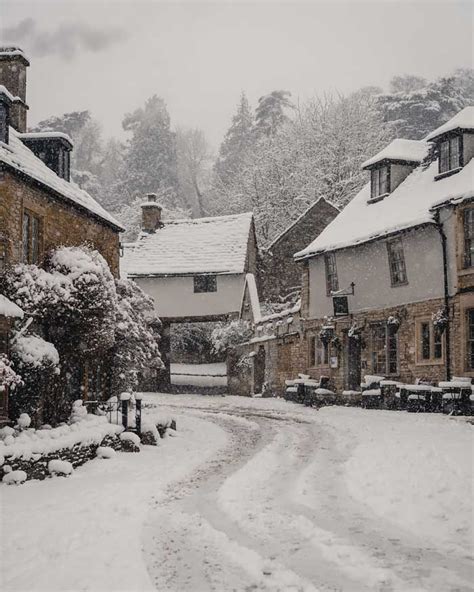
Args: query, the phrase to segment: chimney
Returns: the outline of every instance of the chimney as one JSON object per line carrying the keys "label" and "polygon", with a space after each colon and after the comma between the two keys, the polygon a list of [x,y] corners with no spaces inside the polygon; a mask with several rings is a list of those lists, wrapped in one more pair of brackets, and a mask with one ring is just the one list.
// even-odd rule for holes
{"label": "chimney", "polygon": [[163,226],[161,219],[162,208],[160,204],[157,203],[157,197],[155,193],[147,193],[147,201],[141,204],[142,214],[142,220],[141,227],[142,231],[149,233],[154,233],[158,229]]}
{"label": "chimney", "polygon": [[13,97],[4,86],[0,85],[0,141],[8,145],[9,139],[9,134],[10,116],[11,108],[13,101]]}
{"label": "chimney", "polygon": [[27,126],[27,114],[28,106],[26,103],[26,69],[29,65],[29,61],[19,47],[13,46],[6,47],[0,47],[0,85],[5,86],[14,98],[10,111],[10,125],[15,128],[18,132],[22,133],[26,132]]}

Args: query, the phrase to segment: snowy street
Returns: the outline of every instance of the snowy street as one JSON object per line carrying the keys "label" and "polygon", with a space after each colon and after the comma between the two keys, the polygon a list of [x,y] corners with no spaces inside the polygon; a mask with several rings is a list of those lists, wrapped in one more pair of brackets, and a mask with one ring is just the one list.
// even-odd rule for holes
{"label": "snowy street", "polygon": [[121,454],[110,460],[95,460],[78,469],[73,476],[2,489],[2,536],[3,590],[177,591],[326,590],[470,591],[472,587],[472,513],[472,426],[443,416],[351,409],[336,407],[314,411],[279,400],[167,395],[148,395],[147,400],[158,406],[146,412],[177,417],[178,437],[165,439],[159,448],[145,447],[140,454]]}

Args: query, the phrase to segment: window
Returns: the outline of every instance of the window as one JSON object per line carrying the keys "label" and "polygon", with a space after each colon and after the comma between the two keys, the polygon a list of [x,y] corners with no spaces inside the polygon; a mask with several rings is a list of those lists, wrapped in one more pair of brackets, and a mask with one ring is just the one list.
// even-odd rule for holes
{"label": "window", "polygon": [[319,337],[314,337],[312,341],[312,356],[311,365],[318,366],[329,366],[329,358],[330,354],[329,350],[330,348],[329,343],[323,343]]}
{"label": "window", "polygon": [[24,263],[30,263],[37,264],[40,258],[40,222],[38,218],[29,212],[25,211],[23,215],[22,240],[22,259]]}
{"label": "window", "polygon": [[453,136],[440,143],[439,168],[439,172],[442,173],[450,171],[459,168],[461,166],[461,136]]}
{"label": "window", "polygon": [[0,273],[6,266],[6,244],[1,242],[0,243]]}
{"label": "window", "polygon": [[465,267],[472,267],[474,264],[474,208],[469,208],[464,211],[464,249]]}
{"label": "window", "polygon": [[389,193],[389,169],[388,164],[371,170],[371,198],[373,198]]}
{"label": "window", "polygon": [[474,309],[469,309],[467,312],[467,370],[474,370]]}
{"label": "window", "polygon": [[4,143],[8,144],[9,138],[9,110],[7,106],[2,102],[0,102],[0,141],[4,142]]}
{"label": "window", "polygon": [[333,293],[339,291],[339,286],[337,274],[336,262],[335,253],[329,253],[324,256],[325,258],[326,279],[327,295],[329,296]]}
{"label": "window", "polygon": [[436,329],[431,320],[427,319],[425,320],[418,321],[417,328],[417,352],[418,350],[417,357],[418,363],[432,363],[436,361],[441,361],[443,356],[443,342],[442,333]]}
{"label": "window", "polygon": [[403,244],[401,238],[399,238],[394,240],[387,242],[388,255],[392,286],[397,286],[407,284],[407,278],[404,255]]}
{"label": "window", "polygon": [[198,276],[194,276],[194,293],[198,293],[215,292],[217,291],[217,277],[214,275],[200,275]]}
{"label": "window", "polygon": [[397,334],[389,330],[385,324],[379,323],[371,326],[371,351],[372,371],[376,374],[381,375],[394,374],[398,374],[398,341]]}

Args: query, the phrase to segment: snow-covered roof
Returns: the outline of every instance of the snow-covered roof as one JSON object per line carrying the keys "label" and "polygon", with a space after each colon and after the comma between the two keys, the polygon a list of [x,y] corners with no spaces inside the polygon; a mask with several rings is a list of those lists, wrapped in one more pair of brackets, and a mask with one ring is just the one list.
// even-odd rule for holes
{"label": "snow-covered roof", "polygon": [[19,134],[15,129],[10,127],[9,144],[0,143],[0,162],[20,173],[25,175],[58,194],[63,198],[119,230],[124,230],[123,226],[96,201],[93,197],[73,183],[61,178],[37,157],[20,139],[23,134]]}
{"label": "snow-covered roof", "polygon": [[474,106],[468,106],[463,109],[455,116],[447,122],[430,133],[426,136],[426,140],[430,141],[450,131],[458,129],[463,129],[474,130]]}
{"label": "snow-covered roof", "polygon": [[73,142],[70,136],[66,134],[61,132],[47,131],[41,132],[33,132],[21,133],[19,137],[22,139],[29,139],[33,140],[37,139],[39,140],[43,139],[56,138],[64,140],[71,144],[73,147]]}
{"label": "snow-covered roof", "polygon": [[446,178],[435,180],[438,173],[438,162],[434,161],[426,168],[419,166],[390,194],[380,201],[368,204],[370,197],[370,183],[366,185],[346,207],[323,231],[310,245],[294,256],[299,259],[327,251],[335,250],[359,244],[403,230],[424,224],[434,222],[433,214],[430,210],[437,205],[449,201],[469,199],[474,197],[474,158],[464,168],[457,173]]}
{"label": "snow-covered roof", "polygon": [[129,276],[153,276],[216,273],[222,274],[243,273],[246,267],[247,253],[253,217],[251,213],[167,222],[153,234],[142,233],[136,243],[127,246],[121,261],[122,270]]}
{"label": "snow-covered roof", "polygon": [[17,305],[4,296],[0,294],[0,315],[2,316],[16,318],[23,318],[24,314],[23,310]]}
{"label": "snow-covered roof", "polygon": [[394,139],[392,142],[377,154],[363,163],[362,168],[367,168],[379,162],[386,160],[421,163],[426,156],[428,151],[428,145],[424,141],[401,139]]}

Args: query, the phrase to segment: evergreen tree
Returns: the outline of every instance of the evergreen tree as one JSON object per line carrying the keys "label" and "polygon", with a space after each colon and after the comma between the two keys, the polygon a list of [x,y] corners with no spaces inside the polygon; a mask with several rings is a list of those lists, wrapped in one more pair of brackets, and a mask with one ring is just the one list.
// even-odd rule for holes
{"label": "evergreen tree", "polygon": [[[160,189],[173,191],[175,196],[177,195],[177,166],[175,134],[171,131],[169,114],[162,98],[155,95],[146,101],[144,106],[125,116],[122,123],[124,129],[132,134],[125,152],[125,166],[123,167],[120,185],[124,195],[124,201],[129,204],[135,196],[144,194],[148,192],[156,192]],[[174,197],[174,202],[178,198]]]}
{"label": "evergreen tree", "polygon": [[285,110],[292,109],[295,107],[289,99],[291,95],[290,91],[277,90],[263,96],[259,99],[256,111],[255,124],[255,131],[257,135],[261,135],[274,136],[284,123],[288,121],[288,117]]}
{"label": "evergreen tree", "polygon": [[216,163],[214,172],[220,182],[225,185],[231,182],[234,177],[243,166],[251,150],[254,141],[253,134],[254,117],[246,95],[242,92],[238,106],[230,127],[227,131],[221,145]]}
{"label": "evergreen tree", "polygon": [[379,104],[386,122],[390,123],[393,127],[397,136],[409,139],[421,139],[431,131],[444,123],[466,106],[469,102],[455,77],[442,77],[428,84],[422,88],[417,88],[407,92],[403,90],[379,96]]}

